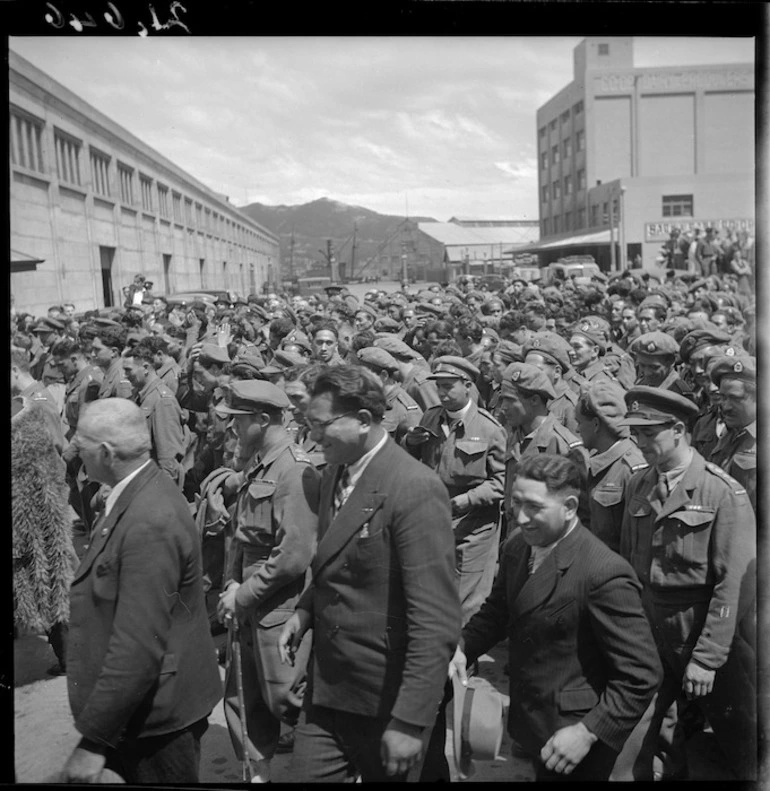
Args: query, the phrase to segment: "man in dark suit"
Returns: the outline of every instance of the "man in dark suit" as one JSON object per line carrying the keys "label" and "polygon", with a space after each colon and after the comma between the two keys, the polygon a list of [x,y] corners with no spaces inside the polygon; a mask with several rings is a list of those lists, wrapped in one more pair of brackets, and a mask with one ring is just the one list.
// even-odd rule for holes
{"label": "man in dark suit", "polygon": [[68,759],[63,771],[62,782],[98,782],[103,767],[115,770],[130,783],[197,783],[201,735],[206,731],[208,714],[223,694],[204,601],[201,574],[200,541],[186,501],[172,480],[150,459],[150,437],[143,411],[129,400],[110,398],[91,403],[80,417],[77,432],[80,454],[89,478],[112,487],[101,518],[95,524],[91,544],[75,574],[70,593],[71,610],[67,662],[69,699],[76,727],[83,737]]}
{"label": "man in dark suit", "polygon": [[280,636],[279,647],[286,662],[309,627],[314,631],[304,716],[296,730],[293,768],[304,781],[341,781],[359,774],[364,781],[404,780],[410,770],[417,767],[435,721],[446,679],[446,668],[460,632],[460,606],[455,581],[455,557],[448,492],[438,476],[394,444],[381,424],[386,404],[381,384],[371,372],[359,366],[328,367],[315,381],[306,415],[312,439],[321,444],[328,464],[322,480],[319,513],[319,545],[311,567],[313,578]]}
{"label": "man in dark suit", "polygon": [[661,666],[642,607],[639,584],[629,564],[583,527],[577,517],[581,472],[571,460],[554,454],[540,454],[521,460],[511,491],[514,532],[506,543],[494,588],[478,613],[466,624],[449,672],[464,679],[466,665],[507,637],[509,641],[510,696],[509,731],[516,747],[537,764],[537,779],[607,780],[618,752],[651,701],[661,678]]}

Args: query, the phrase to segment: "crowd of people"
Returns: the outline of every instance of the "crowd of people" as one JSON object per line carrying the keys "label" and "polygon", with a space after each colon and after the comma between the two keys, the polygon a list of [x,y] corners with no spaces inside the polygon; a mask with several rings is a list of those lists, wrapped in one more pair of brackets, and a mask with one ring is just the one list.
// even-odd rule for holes
{"label": "crowd of people", "polygon": [[[508,279],[499,291],[477,290],[470,275],[448,284],[368,291],[361,302],[339,284],[309,298],[273,293],[169,304],[138,279],[123,307],[77,313],[72,305],[54,306],[41,318],[11,310],[11,357],[15,622],[48,633],[82,738],[62,771],[70,782],[94,781],[111,769],[132,783],[195,782],[208,714],[222,699],[233,747],[250,781],[269,781],[275,751],[289,748],[298,781],[449,780],[444,752],[448,702],[463,687],[462,729],[471,721],[479,656],[508,640],[508,728],[516,754],[532,760],[539,779],[638,780],[687,778],[686,739],[708,725],[737,779],[756,778],[756,301],[733,265],[695,272],[672,268],[659,278],[642,270],[544,284]],[[79,561],[62,514],[77,514],[72,529],[89,537]],[[473,753],[472,740],[456,748],[462,766]],[[212,638],[227,631],[225,657]],[[223,687],[216,662],[227,664]]]}

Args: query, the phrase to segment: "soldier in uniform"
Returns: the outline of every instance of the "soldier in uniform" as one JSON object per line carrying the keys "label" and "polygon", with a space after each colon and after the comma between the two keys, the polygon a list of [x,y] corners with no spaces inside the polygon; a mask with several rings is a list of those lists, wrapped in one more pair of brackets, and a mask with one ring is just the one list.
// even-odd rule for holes
{"label": "soldier in uniform", "polygon": [[92,363],[103,370],[104,376],[98,394],[99,399],[114,397],[132,398],[132,389],[131,384],[125,377],[121,355],[127,343],[127,330],[123,327],[115,325],[101,327],[92,342],[91,355]]}
{"label": "soldier in uniform", "polygon": [[32,331],[39,340],[40,345],[32,361],[31,373],[34,378],[47,388],[57,406],[57,410],[60,414],[63,410],[65,383],[64,376],[53,364],[50,351],[54,344],[64,336],[65,327],[63,323],[55,318],[48,317],[40,320]]}
{"label": "soldier in uniform", "polygon": [[423,413],[419,406],[402,388],[397,378],[400,377],[399,366],[396,360],[382,348],[372,347],[365,347],[357,351],[357,358],[360,363],[374,372],[382,381],[386,399],[386,410],[381,424],[396,442],[400,443],[407,431],[420,423]]}
{"label": "soldier in uniform", "polygon": [[577,422],[575,412],[578,395],[563,379],[564,374],[572,367],[569,359],[570,345],[565,339],[553,332],[539,332],[527,341],[522,348],[525,362],[538,368],[547,376],[553,387],[556,397],[549,402],[548,407],[549,412],[557,417],[561,423],[573,433],[577,435]]}
{"label": "soldier in uniform", "polygon": [[[246,751],[254,763],[257,781],[270,781],[270,763],[278,744],[281,722],[295,723],[302,697],[297,683],[304,677],[311,639],[304,638],[291,666],[280,661],[277,642],[283,625],[291,616],[305,585],[307,571],[316,547],[319,475],[307,454],[293,441],[283,426],[283,410],[291,405],[284,391],[269,382],[255,380],[232,383],[219,410],[232,417],[240,443],[250,458],[245,468],[224,481],[225,502],[235,501],[233,516],[234,535],[228,555],[224,589],[218,606],[221,619],[237,618],[239,630],[248,740]],[[225,682],[225,712],[233,746],[239,757],[243,755],[236,680],[229,667]]]}
{"label": "soldier in uniform", "polygon": [[746,490],[756,514],[757,479],[757,444],[756,361],[754,357],[723,356],[715,360],[710,375],[713,382],[719,389],[719,402],[727,431],[719,440],[709,459],[738,481]]}
{"label": "soldier in uniform", "polygon": [[591,531],[617,553],[620,542],[620,528],[625,506],[627,485],[633,473],[646,468],[647,464],[635,443],[630,439],[628,426],[620,425],[626,412],[623,389],[618,385],[601,381],[590,383],[581,394],[577,406],[578,433],[590,454],[588,460],[588,489]]}
{"label": "soldier in uniform", "polygon": [[679,347],[679,357],[683,364],[689,367],[690,379],[693,384],[693,396],[696,404],[703,413],[710,408],[709,386],[710,380],[705,368],[709,358],[720,353],[720,350],[730,343],[730,337],[725,333],[719,331],[706,329],[696,329],[684,336]]}
{"label": "soldier in uniform", "polygon": [[654,331],[643,334],[630,345],[629,350],[635,360],[637,379],[635,384],[669,390],[689,398],[694,401],[692,390],[680,376],[675,366],[676,357],[679,350],[679,345],[674,338],[667,334],[659,331]]}
{"label": "soldier in uniform", "polygon": [[[571,359],[576,372],[585,381],[592,381],[597,378],[614,382],[614,377],[606,369],[602,358],[606,351],[606,345],[605,334],[602,326],[590,317],[581,318],[572,330],[570,337],[570,345],[572,349]],[[572,378],[569,383],[578,393],[583,382],[575,382]]]}
{"label": "soldier in uniform", "polygon": [[611,323],[600,316],[593,315],[585,317],[603,333],[605,342],[606,350],[602,360],[605,368],[620,384],[625,389],[630,388],[634,383],[636,377],[633,358],[619,345],[613,340]]}
{"label": "soldier in uniform", "polygon": [[463,622],[467,621],[478,609],[491,590],[498,548],[499,504],[503,494],[504,474],[505,431],[492,415],[475,404],[471,397],[471,387],[479,372],[470,362],[461,357],[445,356],[434,359],[431,380],[435,381],[443,405],[428,409],[423,415],[419,425],[407,432],[403,445],[409,452],[437,473],[445,485],[450,498]]}
{"label": "soldier in uniform", "polygon": [[[508,531],[513,523],[512,502],[510,495],[518,464],[526,456],[539,453],[554,453],[571,458],[578,466],[585,478],[587,467],[587,454],[581,439],[564,427],[555,416],[548,411],[548,402],[556,396],[548,377],[538,368],[526,363],[513,363],[505,369],[501,386],[503,423],[509,431],[505,459],[505,495],[503,500],[505,520]],[[586,496],[584,491],[580,497],[579,514],[581,521],[585,526],[589,526],[589,511]]]}
{"label": "soldier in uniform", "polygon": [[687,777],[680,711],[688,700],[699,703],[728,762],[739,780],[755,779],[757,751],[755,674],[756,668],[754,652],[736,627],[750,611],[754,599],[755,517],[745,489],[718,466],[706,460],[689,445],[686,423],[698,410],[691,401],[672,391],[640,386],[626,392],[627,415],[624,422],[631,427],[649,468],[635,474],[628,485],[627,504],[621,531],[621,554],[631,562],[643,587],[643,601],[664,668],[664,681],[650,710],[628,742],[623,754],[633,779]]}
{"label": "soldier in uniform", "polygon": [[182,422],[181,408],[173,393],[165,386],[156,373],[153,364],[154,352],[143,339],[123,359],[124,369],[126,377],[134,389],[135,400],[146,416],[152,444],[151,455],[157,464],[182,488],[184,478],[181,463],[187,448],[187,440]]}
{"label": "soldier in uniform", "polygon": [[176,396],[179,387],[180,368],[179,365],[169,352],[169,346],[167,341],[161,337],[152,337],[147,339],[148,346],[153,350],[154,354],[153,364],[158,376],[167,388]]}
{"label": "soldier in uniform", "polygon": [[93,514],[91,510],[91,500],[98,488],[98,484],[88,482],[80,460],[78,444],[74,440],[80,415],[86,404],[98,399],[98,395],[104,373],[97,367],[89,362],[78,342],[67,338],[59,340],[52,348],[51,356],[54,363],[62,373],[67,383],[65,392],[64,419],[66,426],[65,438],[68,444],[62,455],[67,467],[67,479],[70,489],[70,503],[85,527],[89,532],[93,522]]}
{"label": "soldier in uniform", "polygon": [[404,391],[414,400],[424,413],[432,407],[441,405],[435,382],[429,379],[430,370],[422,356],[403,341],[393,336],[377,338],[374,343],[374,347],[384,349],[397,361]]}

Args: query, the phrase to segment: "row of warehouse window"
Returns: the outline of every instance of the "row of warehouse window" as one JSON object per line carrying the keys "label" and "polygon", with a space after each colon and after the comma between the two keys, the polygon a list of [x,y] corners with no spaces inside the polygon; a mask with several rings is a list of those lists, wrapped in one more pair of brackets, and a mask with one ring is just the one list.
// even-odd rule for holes
{"label": "row of warehouse window", "polygon": [[[547,170],[549,163],[549,159],[551,165],[557,165],[562,159],[567,160],[573,155],[573,139],[570,137],[562,141],[561,145],[553,145],[550,150],[550,157],[548,149],[540,153],[540,164],[541,170]],[[580,152],[585,150],[585,134],[584,130],[579,130],[575,136],[575,151]]]}
{"label": "row of warehouse window", "polygon": [[[256,245],[257,241],[266,241],[256,233],[197,203],[193,206],[192,199],[184,198],[184,215],[181,194],[173,191],[171,205],[168,198],[169,188],[146,175],[138,173],[142,211],[154,213],[156,209],[161,218],[207,231],[226,236],[234,235],[236,243]],[[43,137],[44,123],[12,107],[9,118],[10,124],[9,140],[12,165],[31,171],[47,175],[44,154],[45,147]],[[82,141],[54,127],[54,142],[57,176],[60,182],[77,187],[83,187],[81,164]],[[111,198],[113,189],[111,179],[112,157],[89,145],[92,193],[105,198]],[[126,205],[134,207],[135,169],[116,160],[120,201]]]}
{"label": "row of warehouse window", "polygon": [[555,118],[550,121],[548,125],[544,126],[539,129],[539,137],[541,144],[546,140],[547,131],[556,132],[558,120],[563,124],[570,122],[570,115],[576,119],[582,115],[584,110],[584,102],[581,100],[560,114],[559,120]]}
{"label": "row of warehouse window", "polygon": [[[551,185],[543,185],[541,188],[541,203],[547,203],[550,199],[557,200],[562,197],[562,180],[554,180]],[[563,180],[563,191],[565,197],[573,195],[573,179],[571,175],[566,175]],[[581,191],[586,189],[586,171],[582,169],[577,171],[577,191]]]}

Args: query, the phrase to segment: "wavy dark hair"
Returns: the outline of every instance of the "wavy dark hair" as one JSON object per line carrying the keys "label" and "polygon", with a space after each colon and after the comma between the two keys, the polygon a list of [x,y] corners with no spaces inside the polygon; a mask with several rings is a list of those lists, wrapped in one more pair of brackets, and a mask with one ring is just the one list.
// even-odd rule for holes
{"label": "wavy dark hair", "polygon": [[582,475],[578,466],[569,458],[555,454],[542,453],[523,458],[516,468],[515,476],[545,483],[549,493],[579,496],[582,486]]}
{"label": "wavy dark hair", "polygon": [[376,423],[380,423],[386,410],[385,394],[380,380],[372,372],[360,365],[347,365],[343,366],[327,366],[319,374],[312,385],[311,396],[315,397],[327,392],[332,395],[335,411],[346,412],[355,412],[363,409],[369,411]]}

